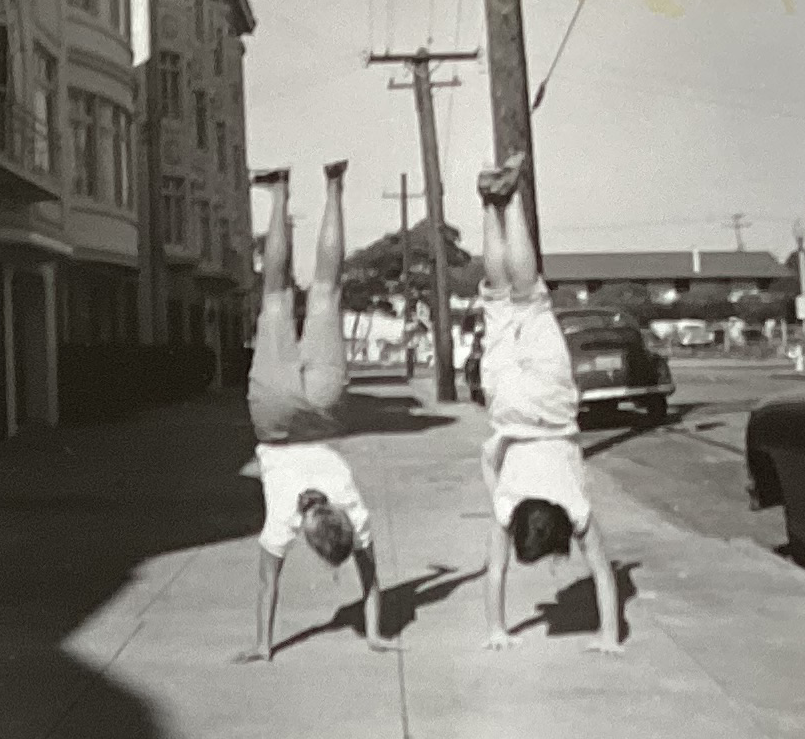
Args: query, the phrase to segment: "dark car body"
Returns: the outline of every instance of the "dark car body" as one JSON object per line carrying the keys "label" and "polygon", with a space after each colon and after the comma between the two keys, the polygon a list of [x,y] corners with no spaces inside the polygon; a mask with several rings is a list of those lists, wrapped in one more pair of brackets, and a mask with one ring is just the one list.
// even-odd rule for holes
{"label": "dark car body", "polygon": [[667,360],[647,347],[637,323],[630,315],[617,309],[599,308],[559,309],[555,311],[570,351],[575,379],[580,391],[582,408],[591,409],[597,407],[615,408],[622,400],[646,409],[651,417],[659,421],[667,414],[667,398],[675,389]]}
{"label": "dark car body", "polygon": [[754,510],[780,504],[784,506],[790,553],[798,565],[805,566],[805,392],[772,397],[761,402],[750,414],[746,434],[746,458],[751,506]]}

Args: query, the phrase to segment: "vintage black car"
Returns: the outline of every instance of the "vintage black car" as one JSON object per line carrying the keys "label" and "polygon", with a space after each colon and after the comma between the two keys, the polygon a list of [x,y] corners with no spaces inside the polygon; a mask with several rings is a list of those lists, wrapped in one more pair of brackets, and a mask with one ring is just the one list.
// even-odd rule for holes
{"label": "vintage black car", "polygon": [[632,316],[616,309],[600,308],[556,309],[556,315],[567,342],[573,363],[575,379],[580,391],[582,409],[614,412],[621,402],[629,402],[645,410],[651,422],[660,422],[666,418],[668,406],[667,397],[676,391],[667,360],[649,349],[644,342],[639,326]]}
{"label": "vintage black car", "polygon": [[746,432],[746,460],[749,482],[750,508],[756,510],[780,504],[784,506],[786,525],[789,541],[789,553],[797,564],[805,567],[805,392],[771,397],[758,404],[750,414]]}

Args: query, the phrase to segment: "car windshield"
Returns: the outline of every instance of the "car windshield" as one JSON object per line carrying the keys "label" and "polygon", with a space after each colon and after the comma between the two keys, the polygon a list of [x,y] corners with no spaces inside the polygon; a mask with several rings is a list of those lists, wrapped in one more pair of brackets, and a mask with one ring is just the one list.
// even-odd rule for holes
{"label": "car windshield", "polygon": [[624,313],[594,312],[566,313],[557,315],[561,328],[565,334],[571,334],[592,329],[605,329],[626,327],[637,328],[634,319]]}

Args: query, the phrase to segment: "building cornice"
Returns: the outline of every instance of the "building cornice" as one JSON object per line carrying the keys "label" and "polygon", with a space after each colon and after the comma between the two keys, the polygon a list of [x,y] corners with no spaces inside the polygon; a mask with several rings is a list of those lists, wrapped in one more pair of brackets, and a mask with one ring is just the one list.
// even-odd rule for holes
{"label": "building cornice", "polygon": [[25,245],[36,248],[54,255],[68,257],[73,256],[73,248],[69,245],[59,240],[34,231],[23,229],[2,227],[0,230],[0,242],[5,242]]}
{"label": "building cornice", "polygon": [[68,52],[68,63],[74,65],[86,68],[113,79],[119,82],[134,92],[137,87],[137,78],[133,69],[119,64],[105,57],[81,48],[71,47]]}

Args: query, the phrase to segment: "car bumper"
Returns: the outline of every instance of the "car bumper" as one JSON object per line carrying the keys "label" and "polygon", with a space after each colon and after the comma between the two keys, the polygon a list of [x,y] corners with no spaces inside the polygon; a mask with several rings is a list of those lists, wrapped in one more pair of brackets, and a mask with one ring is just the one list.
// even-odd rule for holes
{"label": "car bumper", "polygon": [[620,386],[601,388],[593,388],[581,391],[580,396],[580,401],[582,404],[586,403],[611,400],[626,400],[644,397],[650,395],[660,395],[667,396],[673,394],[676,386],[672,383],[665,383],[653,386],[633,387]]}

